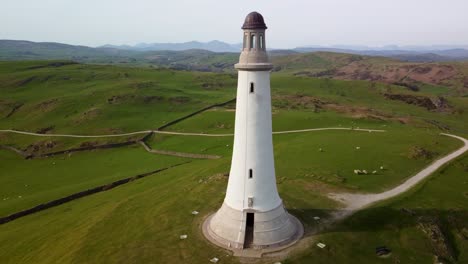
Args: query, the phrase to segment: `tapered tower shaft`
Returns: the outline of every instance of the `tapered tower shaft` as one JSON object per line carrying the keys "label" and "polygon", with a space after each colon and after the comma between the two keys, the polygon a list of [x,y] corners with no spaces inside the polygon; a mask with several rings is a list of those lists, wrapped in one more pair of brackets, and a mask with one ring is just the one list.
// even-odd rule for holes
{"label": "tapered tower shaft", "polygon": [[241,248],[261,248],[284,245],[289,243],[296,238],[299,231],[297,220],[286,212],[277,191],[272,140],[272,124],[270,82],[270,72],[273,67],[269,61],[266,49],[265,32],[267,28],[262,17],[259,13],[253,12],[247,16],[243,26],[243,47],[239,62],[235,67],[238,71],[237,101],[236,106],[234,146],[228,184],[225,199],[221,208],[207,220],[205,234],[214,241],[226,247]]}

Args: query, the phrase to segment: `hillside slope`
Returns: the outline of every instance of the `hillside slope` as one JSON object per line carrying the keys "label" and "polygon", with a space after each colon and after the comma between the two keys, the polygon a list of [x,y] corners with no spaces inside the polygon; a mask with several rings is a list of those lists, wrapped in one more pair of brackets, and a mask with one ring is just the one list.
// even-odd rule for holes
{"label": "hillside slope", "polygon": [[418,83],[450,87],[457,93],[462,96],[468,93],[468,62],[425,63],[415,63],[403,62],[393,59],[378,57],[374,57],[337,53],[317,52],[308,54],[299,54],[284,56],[273,57],[272,59],[275,66],[275,70],[302,76],[317,77],[323,77],[347,80],[361,80],[406,85],[410,88],[413,83],[413,89],[417,89]]}
{"label": "hillside slope", "polygon": [[[207,263],[216,256],[223,263],[240,263],[239,259],[204,240],[200,228],[203,219],[221,206],[228,179],[233,139],[236,78],[235,74],[193,72],[105,65],[89,65],[68,61],[23,61],[19,62],[0,62],[0,128],[38,132],[40,136],[0,131],[0,157],[0,218],[52,201],[100,186],[102,191],[44,209],[0,225],[0,258],[3,263]],[[288,210],[303,222],[306,233],[300,247],[281,258],[267,258],[264,262],[305,263],[347,263],[351,259],[364,263],[431,263],[435,257],[457,263],[468,262],[468,244],[466,239],[468,195],[466,191],[468,160],[466,155],[445,166],[422,184],[401,197],[358,212],[352,217],[318,232],[343,205],[327,197],[329,193],[355,192],[364,193],[381,192],[398,185],[439,158],[459,147],[461,142],[439,134],[446,132],[468,137],[468,98],[449,93],[448,89],[426,86],[415,92],[402,86],[369,81],[317,78],[273,72],[271,76],[273,131],[294,131],[273,135],[278,190]],[[141,140],[159,153],[149,152],[138,143],[104,149],[91,148],[103,144],[129,141]],[[221,156],[215,160],[175,156],[174,152]],[[391,249],[392,254],[383,260],[374,253],[375,248],[383,245]],[[98,138],[69,138],[52,134],[107,135]],[[109,137],[108,134],[145,130],[144,134]],[[142,139],[148,130],[167,125],[161,132],[178,132],[171,134],[152,133]],[[296,130],[326,127],[347,129],[295,131]],[[319,59],[309,67],[329,67]],[[27,159],[17,152],[42,155]],[[350,63],[346,58],[336,57],[336,63]],[[112,183],[126,179],[126,183],[114,188]],[[370,132],[354,128],[367,128],[386,132]],[[325,250],[315,246],[318,241],[326,244]],[[221,102],[230,103],[207,109],[206,107]],[[372,172],[367,174],[354,174],[356,169]],[[143,178],[137,176],[160,170]],[[86,147],[84,151],[73,151],[77,147]],[[435,236],[427,230],[437,230]]]}

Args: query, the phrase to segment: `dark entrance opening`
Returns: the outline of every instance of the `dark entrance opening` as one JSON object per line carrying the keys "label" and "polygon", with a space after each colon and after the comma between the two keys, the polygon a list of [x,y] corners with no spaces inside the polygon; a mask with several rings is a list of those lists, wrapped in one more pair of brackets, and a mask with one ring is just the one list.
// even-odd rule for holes
{"label": "dark entrance opening", "polygon": [[245,236],[244,243],[244,248],[249,248],[251,247],[253,243],[254,229],[254,213],[247,213],[246,226]]}

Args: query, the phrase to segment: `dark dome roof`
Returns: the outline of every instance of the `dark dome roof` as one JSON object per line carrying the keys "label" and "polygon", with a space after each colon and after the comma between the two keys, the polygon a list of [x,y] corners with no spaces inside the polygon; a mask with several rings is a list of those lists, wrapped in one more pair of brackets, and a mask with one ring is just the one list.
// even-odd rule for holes
{"label": "dark dome roof", "polygon": [[267,27],[264,21],[263,17],[260,13],[256,12],[251,12],[246,16],[242,29],[267,29]]}

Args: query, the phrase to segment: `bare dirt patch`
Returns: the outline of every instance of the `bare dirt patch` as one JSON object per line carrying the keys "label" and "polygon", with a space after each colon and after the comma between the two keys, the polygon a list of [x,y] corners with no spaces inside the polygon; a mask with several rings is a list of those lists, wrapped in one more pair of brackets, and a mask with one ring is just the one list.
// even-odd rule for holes
{"label": "bare dirt patch", "polygon": [[445,98],[440,96],[438,97],[430,97],[419,95],[402,94],[398,94],[384,93],[383,96],[388,99],[393,100],[401,101],[413,105],[423,107],[430,111],[444,111],[452,109]]}
{"label": "bare dirt patch", "polygon": [[50,126],[38,129],[36,132],[36,133],[41,134],[46,134],[54,129],[56,127],[53,125]]}
{"label": "bare dirt patch", "polygon": [[43,112],[47,112],[52,110],[56,107],[58,100],[58,99],[54,98],[56,99],[51,99],[41,102],[33,107],[34,110],[37,110]]}
{"label": "bare dirt patch", "polygon": [[165,99],[161,96],[144,96],[142,99],[143,103],[148,104],[152,103],[157,102],[163,101]]}
{"label": "bare dirt patch", "polygon": [[436,64],[434,65],[430,65],[422,66],[418,66],[408,73],[407,77],[414,80],[421,82],[435,84],[441,84],[442,81],[455,77],[459,73],[453,66],[449,65],[440,65]]}
{"label": "bare dirt patch", "polygon": [[418,217],[418,226],[428,237],[434,253],[436,257],[435,257],[438,263],[453,263],[456,261],[456,257],[454,249],[447,237],[437,218],[431,217]]}
{"label": "bare dirt patch", "polygon": [[408,153],[408,157],[412,159],[424,159],[428,160],[433,158],[434,157],[439,153],[431,151],[419,146],[413,146],[409,148]]}
{"label": "bare dirt patch", "polygon": [[188,103],[191,99],[190,97],[184,96],[176,96],[178,97],[173,97],[169,98],[169,102],[171,102],[173,104],[178,104],[176,105]]}
{"label": "bare dirt patch", "polygon": [[392,115],[381,112],[371,108],[338,104],[334,102],[323,100],[315,97],[303,95],[284,95],[282,96],[277,96],[273,97],[273,105],[275,108],[288,109],[310,109],[315,111],[313,112],[318,112],[322,110],[329,110],[346,115],[346,116],[357,119],[368,119],[384,121],[396,121],[405,124],[410,123],[410,118],[406,117],[396,117]]}
{"label": "bare dirt patch", "polygon": [[61,62],[53,62],[42,65],[34,66],[27,68],[28,70],[33,69],[46,68],[50,67],[55,68],[69,65],[73,65],[78,64],[77,62],[69,61],[63,61]]}
{"label": "bare dirt patch", "polygon": [[30,154],[36,154],[41,153],[48,152],[52,150],[57,147],[58,143],[57,141],[51,140],[47,140],[45,141],[41,141],[28,145],[24,150],[24,152],[26,152]]}
{"label": "bare dirt patch", "polygon": [[328,104],[324,106],[324,109],[328,109],[340,113],[344,114],[347,116],[357,119],[367,119],[383,121],[396,121],[406,125],[408,123],[412,120],[408,117],[397,117],[369,108],[365,107],[361,107],[347,106],[335,104]]}
{"label": "bare dirt patch", "polygon": [[338,79],[357,80],[361,80],[378,81],[387,83],[404,82],[419,82],[437,85],[442,84],[444,81],[455,78],[459,73],[457,69],[451,65],[437,64],[398,64],[374,65],[363,62],[353,62],[345,66],[339,68],[334,71],[333,76]]}
{"label": "bare dirt patch", "polygon": [[277,108],[281,108],[290,110],[291,109],[312,109],[316,111],[320,109],[326,104],[330,104],[330,102],[314,97],[305,95],[298,94],[294,95],[290,95],[274,96],[272,102],[273,100],[273,106]]}
{"label": "bare dirt patch", "polygon": [[76,124],[80,124],[87,121],[92,120],[98,117],[102,112],[99,108],[91,108],[80,115],[75,121]]}
{"label": "bare dirt patch", "polygon": [[158,87],[158,83],[150,81],[148,82],[143,82],[137,83],[136,82],[135,87],[139,89],[150,88]]}
{"label": "bare dirt patch", "polygon": [[131,94],[125,94],[123,95],[114,95],[107,99],[107,102],[110,104],[119,104],[127,102],[133,100],[135,97],[135,95]]}

